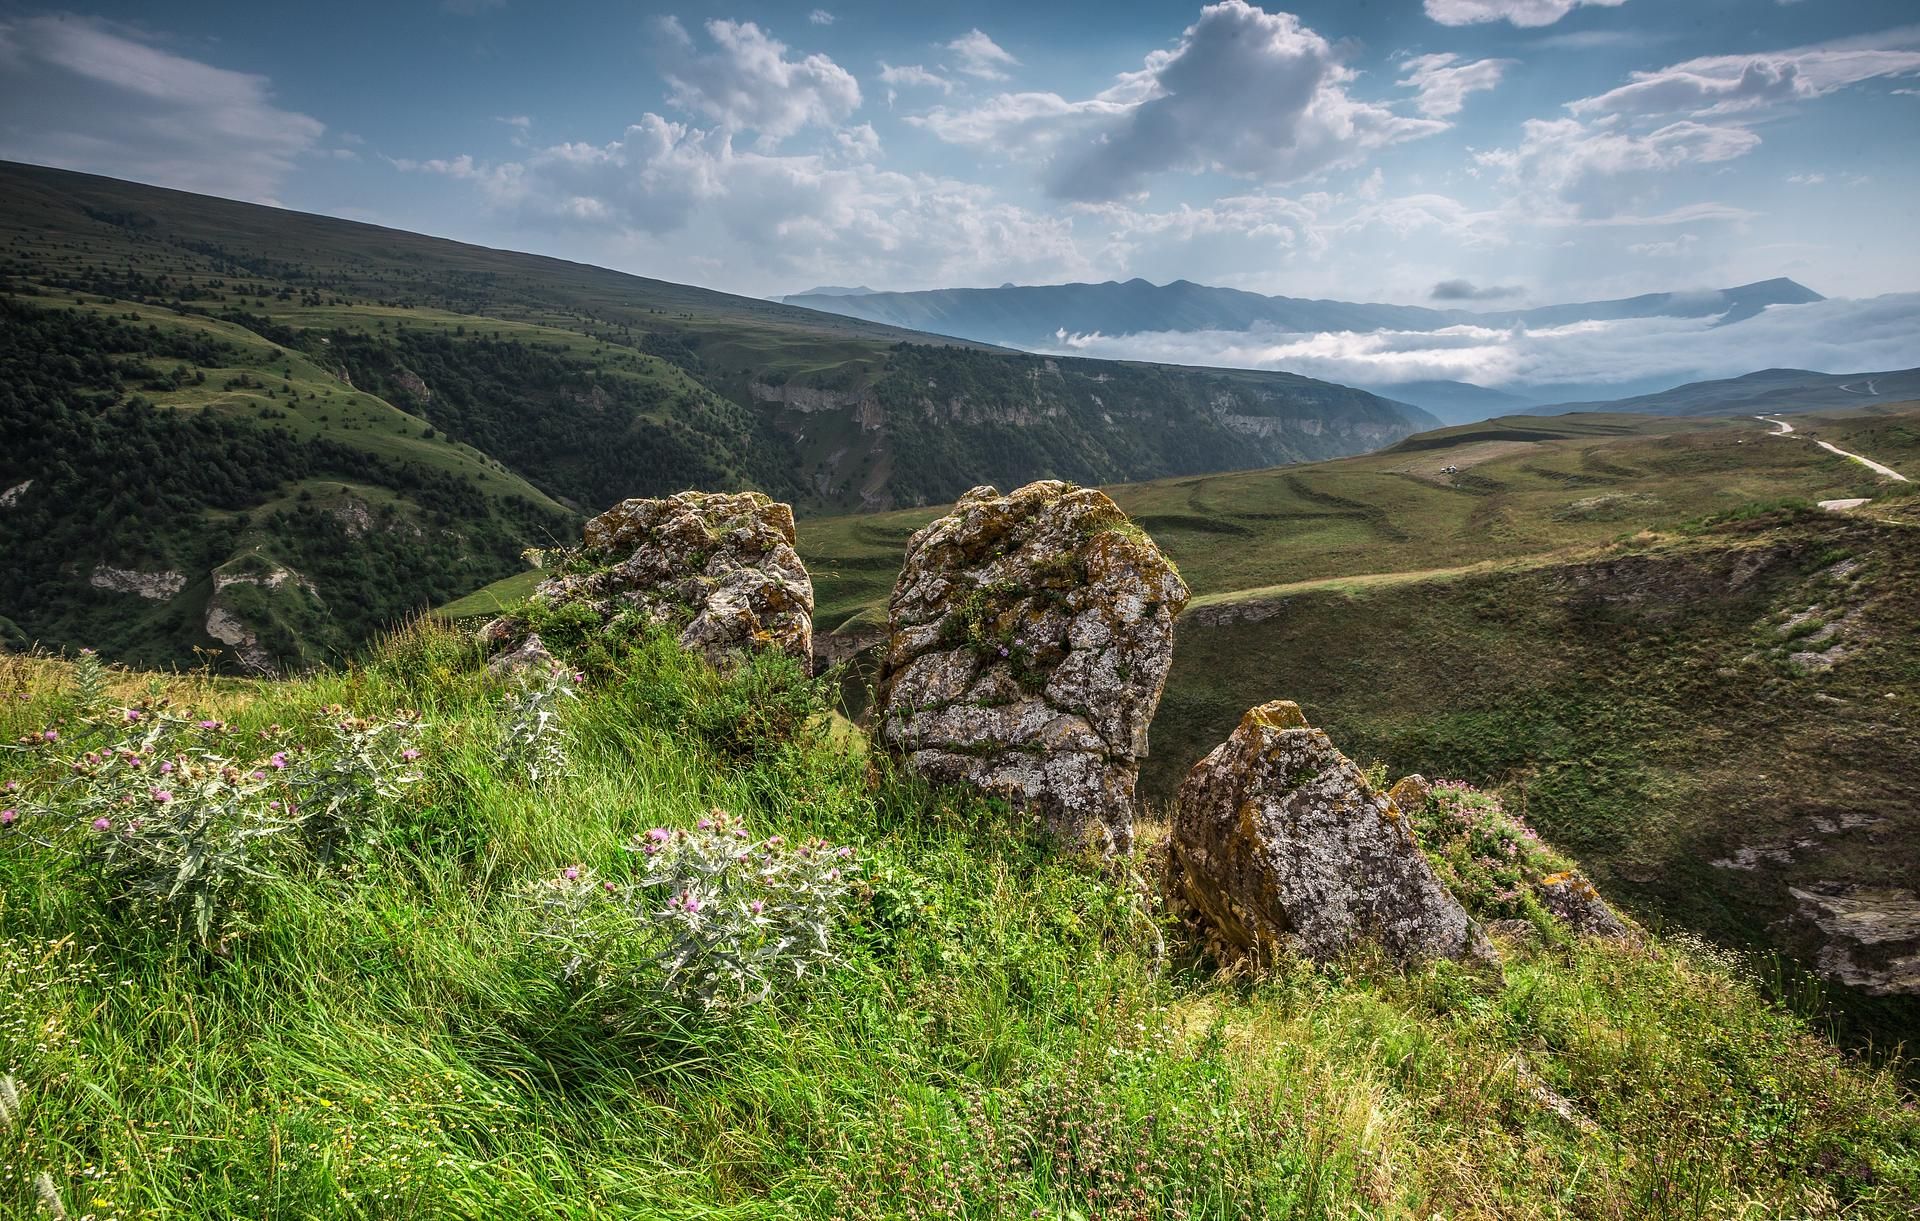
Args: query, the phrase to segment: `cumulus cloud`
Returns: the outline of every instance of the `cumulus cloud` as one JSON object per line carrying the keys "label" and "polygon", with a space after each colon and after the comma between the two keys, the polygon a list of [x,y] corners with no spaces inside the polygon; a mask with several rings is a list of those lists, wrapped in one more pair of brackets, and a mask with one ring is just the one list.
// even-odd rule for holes
{"label": "cumulus cloud", "polygon": [[1506,21],[1517,27],[1532,28],[1553,25],[1575,8],[1590,5],[1600,7],[1616,7],[1626,0],[1425,0],[1425,12],[1430,18],[1443,25],[1454,26]]}
{"label": "cumulus cloud", "polygon": [[[1478,164],[1500,170],[1503,180],[1526,194],[1522,206],[1546,219],[1601,221],[1631,214],[1630,209],[1647,199],[1660,176],[1685,166],[1723,162],[1740,157],[1761,144],[1761,137],[1745,127],[1680,120],[1643,134],[1608,124],[1589,124],[1570,118],[1525,121],[1522,141],[1517,148],[1484,151],[1475,155]],[[1636,217],[1634,223],[1648,223],[1654,218]]]}
{"label": "cumulus cloud", "polygon": [[248,200],[270,202],[300,157],[315,150],[326,128],[319,120],[275,106],[268,77],[216,67],[155,46],[140,34],[103,21],[71,16],[41,16],[0,23],[0,156]]}
{"label": "cumulus cloud", "polygon": [[1457,278],[1442,281],[1434,285],[1430,292],[1430,299],[1438,301],[1482,301],[1499,300],[1517,296],[1524,292],[1523,287],[1517,285],[1505,286],[1498,285],[1478,286],[1468,279]]}
{"label": "cumulus cloud", "polygon": [[774,144],[810,125],[834,127],[860,106],[861,96],[857,80],[827,56],[815,54],[796,60],[787,59],[788,47],[752,23],[710,19],[704,27],[714,49],[698,53],[689,34],[676,19],[667,16],[659,24],[662,35],[662,71],[671,88],[669,99],[674,106],[710,120],[728,131],[756,130],[764,143]]}
{"label": "cumulus cloud", "polygon": [[808,19],[811,24],[826,26],[834,24],[836,17],[832,12],[819,8],[815,8],[809,14]]}
{"label": "cumulus cloud", "polygon": [[896,87],[918,87],[935,88],[950,95],[954,87],[953,82],[920,65],[908,65],[894,66],[882,61],[880,77],[884,84]]}
{"label": "cumulus cloud", "polygon": [[1019,65],[1020,61],[1002,48],[980,29],[974,28],[964,35],[947,44],[946,48],[956,56],[958,71],[986,80],[1006,80],[1008,75],[1005,69]]}
{"label": "cumulus cloud", "polygon": [[1329,42],[1287,13],[1269,13],[1242,0],[1226,0],[1206,7],[1175,48],[1149,54],[1141,70],[1122,75],[1112,87],[1091,99],[1073,102],[1053,93],[1003,94],[967,111],[938,108],[915,121],[945,140],[1043,160],[1047,189],[1058,197],[1095,203],[1137,195],[1155,173],[1216,171],[1269,182],[1295,182],[1327,170],[1356,165],[1376,148],[1446,130],[1446,122],[1398,116],[1388,107],[1351,98],[1345,87],[1355,78]]}
{"label": "cumulus cloud", "polygon": [[1735,376],[1761,368],[1784,366],[1844,373],[1920,366],[1920,294],[1897,294],[1865,300],[1834,299],[1803,305],[1776,305],[1740,323],[1721,326],[1713,319],[1654,318],[1584,322],[1541,328],[1462,325],[1431,332],[1398,331],[1295,333],[1266,330],[1239,332],[1165,332],[1118,336],[1072,336],[1061,343],[1059,351],[1108,358],[1285,370],[1349,384],[1380,384],[1429,379],[1461,380],[1485,386],[1622,385],[1654,379],[1684,380]]}
{"label": "cumulus cloud", "polygon": [[1422,55],[1409,60],[1405,66],[1408,75],[1396,82],[1401,86],[1416,89],[1415,107],[1428,118],[1446,118],[1460,112],[1469,93],[1493,89],[1500,81],[1506,69],[1517,62],[1510,59],[1489,59],[1461,62],[1455,53]]}
{"label": "cumulus cloud", "polygon": [[1658,70],[1635,72],[1628,84],[1568,104],[1575,114],[1662,115],[1684,113],[1700,116],[1732,113],[1777,103],[1810,100],[1869,79],[1920,73],[1920,50],[1832,45],[1753,55],[1730,55],[1696,58]]}

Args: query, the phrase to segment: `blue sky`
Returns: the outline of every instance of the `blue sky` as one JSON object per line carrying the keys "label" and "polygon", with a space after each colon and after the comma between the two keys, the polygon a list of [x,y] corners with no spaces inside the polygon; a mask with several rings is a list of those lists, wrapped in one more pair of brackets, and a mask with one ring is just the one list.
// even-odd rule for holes
{"label": "blue sky", "polygon": [[773,5],[705,0],[666,6],[497,0],[392,0],[378,4],[101,4],[66,10],[0,4],[0,155],[283,205],[764,296],[827,283],[909,288],[1111,278],[1188,279],[1273,293],[1408,302],[1528,304],[1791,276],[1833,297],[1920,290],[1920,14],[1908,0],[1376,0],[1279,6],[1119,3]]}

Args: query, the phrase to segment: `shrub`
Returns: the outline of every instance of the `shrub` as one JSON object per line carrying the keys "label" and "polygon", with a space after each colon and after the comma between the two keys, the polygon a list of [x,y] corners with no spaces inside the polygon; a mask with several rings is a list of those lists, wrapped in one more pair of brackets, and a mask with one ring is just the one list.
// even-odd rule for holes
{"label": "shrub", "polygon": [[542,933],[564,949],[568,977],[596,983],[657,984],[675,997],[713,1011],[768,1000],[780,979],[796,979],[841,962],[834,936],[845,915],[857,868],[851,848],[816,839],[794,844],[777,835],[755,843],[737,820],[717,809],[690,830],[655,827],[628,845],[639,865],[635,875],[621,882],[572,866],[534,886],[533,895],[546,916]]}
{"label": "shrub", "polygon": [[1548,847],[1523,819],[1506,811],[1499,796],[1460,781],[1437,781],[1424,808],[1412,813],[1417,838],[1433,860],[1442,879],[1470,910],[1482,918],[1529,917],[1532,889],[1542,878],[1569,868],[1571,864]]}

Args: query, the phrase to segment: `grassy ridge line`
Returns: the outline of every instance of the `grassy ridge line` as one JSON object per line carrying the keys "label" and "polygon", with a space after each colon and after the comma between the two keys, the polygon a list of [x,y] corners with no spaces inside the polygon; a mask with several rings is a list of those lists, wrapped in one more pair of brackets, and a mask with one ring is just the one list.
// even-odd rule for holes
{"label": "grassy ridge line", "polygon": [[[0,838],[0,1059],[24,1098],[0,1200],[27,1216],[36,1172],[50,1173],[74,1216],[191,1218],[787,1217],[1124,1215],[1187,1218],[1480,1215],[1580,1218],[1665,1212],[1896,1215],[1920,1193],[1920,1121],[1890,1074],[1841,1057],[1796,1018],[1764,1002],[1737,963],[1683,940],[1634,947],[1513,940],[1503,980],[1440,964],[1401,973],[1361,956],[1323,972],[1294,966],[1253,981],[1211,975],[1174,934],[1172,959],[1159,958],[1148,910],[1124,875],[1045,850],[989,805],[874,774],[845,744],[806,735],[741,756],[718,747],[756,693],[653,647],[570,709],[574,769],[555,786],[532,789],[500,766],[500,697],[459,642],[426,628],[392,640],[368,667],[282,684],[123,674],[115,699],[169,697],[248,727],[298,723],[326,706],[422,709],[431,729],[414,811],[429,834],[391,844],[361,871],[279,882],[259,895],[251,928],[213,957],[115,914],[84,871],[16,834]],[[756,832],[856,840],[871,893],[838,969],[739,1019],[705,1020],[645,992],[578,988],[540,938],[522,888],[571,865],[618,870],[626,838],[655,824],[685,825],[717,804],[744,817]],[[68,711],[65,666],[9,660],[0,740],[36,730]],[[31,763],[6,752],[0,777],[30,775]]]}

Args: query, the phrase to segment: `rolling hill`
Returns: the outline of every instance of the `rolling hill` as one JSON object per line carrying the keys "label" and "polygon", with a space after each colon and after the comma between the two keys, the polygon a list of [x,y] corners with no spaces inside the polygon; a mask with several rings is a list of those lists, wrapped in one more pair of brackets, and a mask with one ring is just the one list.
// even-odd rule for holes
{"label": "rolling hill", "polygon": [[1848,408],[1875,403],[1895,403],[1920,398],[1920,369],[1840,374],[1829,374],[1799,369],[1765,369],[1737,377],[1689,383],[1654,393],[1607,401],[1558,403],[1538,408],[1543,412],[1640,412],[1671,416],[1699,416],[1749,414],[1754,412],[1785,413]]}
{"label": "rolling hill", "polygon": [[572,534],[581,516],[628,496],[755,486],[818,512],[943,502],[974,484],[1055,476],[1093,483],[1317,459],[1387,445],[1434,421],[1418,408],[1296,375],[1039,357],[557,260],[52,169],[0,163],[0,304],[6,309],[0,410],[0,635],[11,642],[94,647],[129,662],[274,668],[350,653],[385,623],[521,568],[520,551]]}

